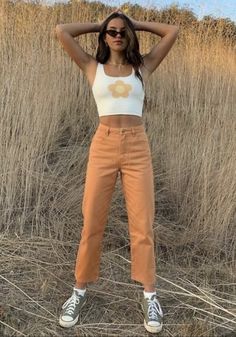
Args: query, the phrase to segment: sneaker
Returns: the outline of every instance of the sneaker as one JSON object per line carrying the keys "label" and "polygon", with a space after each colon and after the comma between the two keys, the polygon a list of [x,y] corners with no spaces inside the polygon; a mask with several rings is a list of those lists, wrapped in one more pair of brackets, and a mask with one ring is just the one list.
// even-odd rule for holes
{"label": "sneaker", "polygon": [[77,291],[74,289],[71,297],[63,304],[60,316],[59,321],[60,326],[65,327],[71,327],[77,323],[80,311],[80,310],[85,303],[87,298],[86,291],[84,295],[79,295]]}
{"label": "sneaker", "polygon": [[154,333],[159,332],[162,330],[163,320],[163,314],[162,309],[158,300],[156,294],[155,294],[151,296],[151,299],[146,298],[143,296],[141,303],[142,311],[143,309],[144,319],[144,326],[148,332]]}

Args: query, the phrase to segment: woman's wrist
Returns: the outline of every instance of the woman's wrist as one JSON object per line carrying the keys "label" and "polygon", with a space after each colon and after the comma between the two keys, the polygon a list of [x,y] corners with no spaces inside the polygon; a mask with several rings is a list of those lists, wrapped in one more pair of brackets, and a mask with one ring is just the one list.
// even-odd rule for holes
{"label": "woman's wrist", "polygon": [[136,30],[141,31],[150,31],[151,25],[156,24],[153,22],[141,21],[137,21],[135,27],[136,25]]}
{"label": "woman's wrist", "polygon": [[140,31],[143,30],[142,27],[142,21],[135,21],[134,26],[136,31]]}
{"label": "woman's wrist", "polygon": [[101,24],[99,23],[94,23],[95,27],[94,25],[94,32],[100,32]]}
{"label": "woman's wrist", "polygon": [[160,37],[164,37],[167,34],[178,29],[178,26],[157,22],[138,21],[136,21],[135,24],[136,24],[136,28],[134,29],[141,31],[141,30],[144,31],[150,32],[160,36]]}

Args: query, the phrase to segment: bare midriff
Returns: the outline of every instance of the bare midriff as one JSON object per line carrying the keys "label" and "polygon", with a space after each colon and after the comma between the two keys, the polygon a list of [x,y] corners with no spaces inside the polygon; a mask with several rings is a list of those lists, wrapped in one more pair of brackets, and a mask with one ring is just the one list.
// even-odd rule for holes
{"label": "bare midriff", "polygon": [[99,117],[100,122],[105,125],[108,126],[118,128],[120,128],[125,127],[123,128],[135,126],[143,124],[142,117],[137,116],[125,115],[112,115],[108,116],[103,116]]}

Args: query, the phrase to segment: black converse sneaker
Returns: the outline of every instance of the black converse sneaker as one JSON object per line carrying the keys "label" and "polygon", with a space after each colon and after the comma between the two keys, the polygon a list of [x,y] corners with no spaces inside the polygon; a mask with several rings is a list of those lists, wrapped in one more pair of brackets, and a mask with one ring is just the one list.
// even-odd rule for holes
{"label": "black converse sneaker", "polygon": [[73,326],[77,323],[80,311],[80,310],[83,306],[85,304],[87,297],[86,290],[84,294],[84,295],[79,294],[77,290],[74,287],[71,297],[63,304],[60,316],[59,321],[60,326],[69,328]]}
{"label": "black converse sneaker", "polygon": [[150,299],[143,296],[141,303],[140,302],[143,311],[144,317],[144,326],[148,332],[154,333],[159,332],[162,330],[163,320],[163,314],[162,309],[158,300],[156,294],[153,294]]}

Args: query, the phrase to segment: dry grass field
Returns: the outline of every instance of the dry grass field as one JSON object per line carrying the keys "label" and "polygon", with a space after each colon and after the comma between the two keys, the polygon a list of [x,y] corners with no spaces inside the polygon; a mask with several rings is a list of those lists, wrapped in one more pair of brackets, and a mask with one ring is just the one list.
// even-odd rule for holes
{"label": "dry grass field", "polygon": [[[67,331],[58,326],[58,317],[62,303],[70,296],[74,280],[74,264],[83,221],[81,207],[89,145],[99,121],[94,100],[85,76],[64,51],[53,33],[57,23],[95,21],[111,12],[105,7],[90,8],[85,2],[74,2],[69,6],[48,7],[17,2],[11,5],[4,0],[0,0],[0,157],[1,173],[0,177],[1,273],[0,336],[55,337],[96,336],[147,337],[138,300],[142,292],[141,284],[130,280],[130,256],[127,213],[119,179],[113,196],[104,237],[99,281],[88,285],[89,298],[77,325]],[[174,47],[152,75],[146,89],[147,100],[143,115],[152,153],[155,184],[156,209],[154,227],[157,262],[157,291],[165,316],[164,327],[159,337],[236,337],[236,233],[235,229],[236,173],[236,67],[235,44],[219,37],[218,32],[211,34],[206,30],[203,35],[194,25],[189,30],[180,24],[180,32]],[[137,32],[142,55],[160,38],[147,32]],[[96,55],[97,33],[92,33],[77,38],[85,50]],[[133,14],[136,20],[150,19],[144,9]]]}

